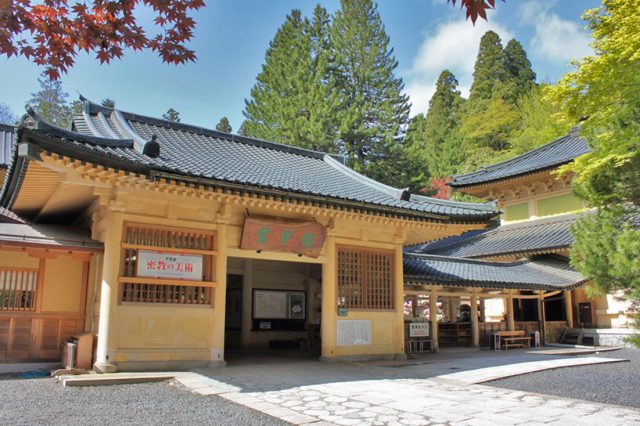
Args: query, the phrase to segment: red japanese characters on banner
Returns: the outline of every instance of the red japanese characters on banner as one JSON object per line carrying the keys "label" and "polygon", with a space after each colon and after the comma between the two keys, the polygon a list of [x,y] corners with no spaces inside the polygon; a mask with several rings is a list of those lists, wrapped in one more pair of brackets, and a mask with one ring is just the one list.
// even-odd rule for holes
{"label": "red japanese characters on banner", "polygon": [[187,255],[175,253],[166,253],[144,250],[139,250],[137,262],[137,277],[171,278],[187,280],[202,281],[203,259],[201,255]]}
{"label": "red japanese characters on banner", "polygon": [[266,250],[290,252],[316,258],[320,255],[326,236],[325,228],[320,223],[312,222],[287,221],[282,219],[259,217],[245,217],[241,243],[241,249]]}

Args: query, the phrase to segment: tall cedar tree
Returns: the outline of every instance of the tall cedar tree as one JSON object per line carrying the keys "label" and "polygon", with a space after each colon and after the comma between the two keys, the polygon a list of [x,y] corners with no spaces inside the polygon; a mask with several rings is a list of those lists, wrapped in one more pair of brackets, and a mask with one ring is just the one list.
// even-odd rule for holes
{"label": "tall cedar tree", "polygon": [[72,108],[67,99],[69,95],[63,89],[60,81],[52,81],[45,78],[39,78],[40,90],[31,94],[32,98],[27,103],[43,120],[63,128],[69,128],[71,123],[72,113]]}
{"label": "tall cedar tree", "polygon": [[329,16],[322,7],[316,6],[312,22],[302,17],[300,10],[294,10],[286,18],[285,22],[278,30],[266,53],[265,62],[254,86],[251,91],[251,98],[245,102],[243,131],[246,135],[316,150],[332,152],[336,150],[333,117],[335,105],[328,82],[329,78],[328,48]]}
{"label": "tall cedar tree", "polygon": [[228,119],[226,116],[223,116],[215,127],[216,130],[221,132],[230,133],[232,132],[232,128]]}
{"label": "tall cedar tree", "polygon": [[461,137],[457,129],[464,101],[458,89],[458,81],[448,69],[439,74],[435,92],[429,103],[429,107],[426,117],[422,114],[417,116],[412,122],[407,133],[407,153],[411,160],[413,167],[420,171],[413,179],[421,188],[427,187],[429,176],[436,179],[449,176],[457,172],[465,157]]}
{"label": "tall cedar tree", "polygon": [[375,3],[371,0],[341,0],[341,7],[336,13],[331,29],[330,45],[334,55],[333,74],[339,105],[336,115],[339,139],[347,156],[349,165],[373,178],[396,185],[406,180],[403,163],[403,153],[400,137],[408,121],[409,107],[408,97],[402,93],[404,86],[402,80],[394,76],[394,71],[398,64],[395,58]]}
{"label": "tall cedar tree", "polygon": [[468,169],[472,169],[492,161],[496,153],[509,149],[510,145],[509,141],[520,131],[522,124],[516,107],[519,98],[528,93],[535,84],[535,76],[525,52],[520,43],[514,40],[510,41],[507,49],[503,49],[500,38],[494,31],[487,31],[481,39],[479,51],[474,70],[474,78],[461,126],[461,130],[469,147]]}

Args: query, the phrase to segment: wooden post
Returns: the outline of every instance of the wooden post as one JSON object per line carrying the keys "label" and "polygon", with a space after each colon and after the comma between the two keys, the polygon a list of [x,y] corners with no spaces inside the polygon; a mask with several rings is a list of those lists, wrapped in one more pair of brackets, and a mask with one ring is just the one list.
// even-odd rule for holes
{"label": "wooden post", "polygon": [[508,296],[505,300],[507,316],[507,328],[510,332],[515,330],[515,325],[513,305],[513,293],[514,292],[510,291]]}
{"label": "wooden post", "polygon": [[322,266],[322,281],[321,330],[321,360],[330,360],[334,358],[337,344],[337,309],[336,305],[337,297],[337,274],[335,236],[329,233],[325,243],[325,261]]}
{"label": "wooden post", "polygon": [[566,290],[564,293],[565,301],[566,319],[568,328],[571,329],[574,327],[573,314],[573,305],[572,290]]}
{"label": "wooden post", "polygon": [[544,292],[540,290],[538,298],[538,315],[539,325],[541,337],[541,341],[542,345],[546,344],[546,338],[545,315],[544,300],[543,296]]}
{"label": "wooden post", "polygon": [[479,324],[478,313],[478,300],[477,291],[478,290],[474,289],[471,294],[470,301],[471,328],[472,334],[472,346],[477,347],[479,346],[480,336]]}
{"label": "wooden post", "polygon": [[433,351],[436,352],[439,352],[438,333],[437,305],[437,291],[431,290],[429,297],[429,308],[431,327],[431,335]]}
{"label": "wooden post", "polygon": [[241,344],[243,348],[248,348],[251,344],[252,317],[253,277],[254,266],[253,259],[243,259],[242,303],[241,338]]}
{"label": "wooden post", "polygon": [[486,322],[485,307],[485,298],[482,298],[481,296],[479,303],[480,318],[480,322]]}

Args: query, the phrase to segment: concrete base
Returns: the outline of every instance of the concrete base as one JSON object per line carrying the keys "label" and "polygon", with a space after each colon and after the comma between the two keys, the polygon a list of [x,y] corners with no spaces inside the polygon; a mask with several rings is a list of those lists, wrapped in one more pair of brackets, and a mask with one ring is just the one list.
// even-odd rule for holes
{"label": "concrete base", "polygon": [[102,374],[115,373],[118,371],[118,367],[116,364],[108,363],[98,363],[94,364],[94,371],[97,373]]}
{"label": "concrete base", "polygon": [[132,373],[119,373],[117,374],[92,374],[77,376],[68,375],[59,377],[58,380],[66,387],[102,386],[109,385],[133,384],[154,382],[174,379],[176,374],[168,373],[142,373],[138,374]]}
{"label": "concrete base", "polygon": [[197,368],[216,366],[223,366],[227,363],[223,361],[130,361],[128,362],[117,362],[117,371],[122,372],[167,371],[186,371]]}
{"label": "concrete base", "polygon": [[318,359],[323,362],[354,362],[377,361],[398,361],[407,360],[407,356],[403,351],[402,353],[388,354],[357,355],[343,355],[339,356],[327,357],[322,356]]}
{"label": "concrete base", "polygon": [[52,362],[48,363],[0,363],[0,374],[14,374],[27,372],[41,370],[54,370],[60,368],[61,365],[60,362]]}
{"label": "concrete base", "polygon": [[[596,329],[584,329],[584,337],[592,338],[595,346],[621,346],[632,347],[632,345],[626,342],[626,339],[640,332],[639,330],[628,328],[598,328]],[[579,331],[579,329],[574,329],[574,331]]]}

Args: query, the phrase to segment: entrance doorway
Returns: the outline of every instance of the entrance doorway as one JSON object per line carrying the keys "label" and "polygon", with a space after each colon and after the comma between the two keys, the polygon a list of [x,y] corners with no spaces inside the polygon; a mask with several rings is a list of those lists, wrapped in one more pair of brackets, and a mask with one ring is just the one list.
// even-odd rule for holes
{"label": "entrance doorway", "polygon": [[228,265],[225,323],[225,357],[228,361],[248,356],[320,356],[321,284],[322,266],[318,264],[235,258],[229,258]]}

